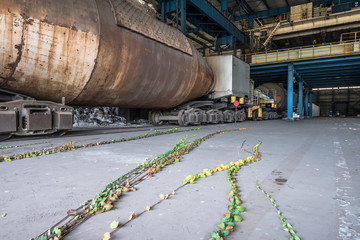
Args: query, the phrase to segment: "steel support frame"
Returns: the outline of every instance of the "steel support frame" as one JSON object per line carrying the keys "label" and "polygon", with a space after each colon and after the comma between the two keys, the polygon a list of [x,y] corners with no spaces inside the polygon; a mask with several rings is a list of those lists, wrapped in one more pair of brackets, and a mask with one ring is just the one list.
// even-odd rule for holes
{"label": "steel support frame", "polygon": [[161,8],[161,21],[165,23],[166,23],[167,19],[166,21],[167,17],[165,6],[166,8],[166,6],[165,2],[161,2],[160,4]]}
{"label": "steel support frame", "polygon": [[232,35],[239,41],[244,45],[248,45],[248,41],[245,35],[228,19],[217,9],[210,3],[208,1],[202,0],[187,0],[188,4],[190,4],[194,6],[200,11],[201,11],[208,17],[228,33],[228,35]]}
{"label": "steel support frame", "polygon": [[287,118],[289,119],[293,119],[293,90],[294,72],[294,67],[292,63],[290,64],[288,64],[288,86],[287,107]]}
{"label": "steel support frame", "polygon": [[[249,45],[247,37],[220,11],[212,5],[212,4],[205,0],[178,0],[181,20],[181,31],[185,34],[187,34],[186,29],[186,20],[199,27],[199,23],[201,23],[202,16],[205,16],[211,21],[210,25],[214,25],[213,29],[220,29],[216,31],[221,33],[225,36],[233,36],[242,45],[247,46]],[[175,0],[162,0],[159,6],[161,9],[161,17],[163,22],[166,22],[167,13],[168,14],[176,11],[176,5]],[[193,14],[191,17],[187,10],[190,5],[193,9],[197,9],[196,11],[200,12],[203,15],[196,18]],[[202,25],[200,28],[204,31],[213,36],[218,34],[211,33],[211,28],[206,28]],[[222,7],[227,10],[227,0],[223,0]],[[200,19],[195,22],[193,22],[197,19]]]}
{"label": "steel support frame", "polygon": [[228,9],[228,0],[221,0],[221,11],[226,15],[227,15]]}
{"label": "steel support frame", "polygon": [[[294,75],[299,80],[303,80],[304,87],[308,88],[329,87],[351,86],[360,85],[360,81],[358,77],[360,73],[360,55],[351,55],[349,56],[342,56],[338,57],[303,61],[297,61],[292,63],[294,67]],[[251,78],[258,84],[273,81],[282,82],[286,82],[288,78],[288,63],[276,63],[278,64],[255,65],[251,66]]]}
{"label": "steel support frame", "polygon": [[181,21],[181,32],[185,35],[187,34],[186,29],[186,0],[180,0],[180,5],[179,3],[180,7]]}
{"label": "steel support frame", "polygon": [[312,111],[312,103],[313,95],[312,90],[310,90],[309,97],[309,117],[312,117],[313,116]]}
{"label": "steel support frame", "polygon": [[309,104],[308,98],[309,100],[309,91],[310,90],[306,89],[305,102],[305,115],[304,113],[305,117],[306,117],[310,116],[308,115],[309,113],[309,106],[308,102]]}
{"label": "steel support frame", "polygon": [[303,82],[301,79],[299,82],[298,102],[298,115],[301,117],[303,117]]}

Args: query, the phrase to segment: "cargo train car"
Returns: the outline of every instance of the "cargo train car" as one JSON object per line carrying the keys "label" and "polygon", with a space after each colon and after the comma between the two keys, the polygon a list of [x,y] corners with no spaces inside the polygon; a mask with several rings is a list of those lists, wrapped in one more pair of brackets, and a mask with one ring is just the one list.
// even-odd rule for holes
{"label": "cargo train car", "polygon": [[[1,0],[0,7],[0,97],[7,100],[16,99],[16,101],[5,101],[0,104],[0,134],[28,135],[53,133],[57,131],[65,132],[71,128],[73,110],[70,106],[106,106],[154,109],[149,116],[156,125],[167,121],[177,123],[181,125],[220,122],[243,121],[246,117],[261,118],[263,106],[270,106],[264,102],[262,107],[253,106],[251,87],[248,82],[248,66],[231,57],[225,59],[239,65],[239,69],[226,68],[228,76],[247,75],[242,76],[245,80],[240,83],[234,78],[226,79],[226,76],[214,77],[215,68],[226,66],[225,62],[210,58],[206,61],[197,51],[191,43],[180,31],[157,20],[153,9],[143,1],[125,0],[86,0],[82,1],[64,0]],[[231,96],[238,97],[241,103],[237,110],[231,104]],[[266,111],[265,117],[273,118],[274,112]],[[37,100],[27,100],[29,96]],[[164,111],[160,109],[173,109]]]}

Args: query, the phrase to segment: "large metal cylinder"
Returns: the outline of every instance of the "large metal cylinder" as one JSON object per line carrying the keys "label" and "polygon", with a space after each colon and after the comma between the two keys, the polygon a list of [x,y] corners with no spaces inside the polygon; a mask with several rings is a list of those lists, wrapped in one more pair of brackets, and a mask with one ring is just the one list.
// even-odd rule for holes
{"label": "large metal cylinder", "polygon": [[[275,98],[277,102],[277,111],[280,112],[285,111],[287,107],[287,91],[283,86],[282,84],[276,83],[266,83],[261,85],[256,88],[257,89],[265,93],[271,92],[275,92],[276,95]],[[294,106],[296,106],[298,102],[298,94],[294,92],[293,95],[293,102]]]}
{"label": "large metal cylinder", "polygon": [[170,108],[206,94],[212,86],[214,79],[211,69],[193,46],[181,32],[155,19],[153,11],[143,1],[135,0],[36,0],[1,0],[0,5],[0,88],[28,95],[39,99],[60,102],[62,97],[66,97],[66,103],[72,105],[113,106],[135,108]]}

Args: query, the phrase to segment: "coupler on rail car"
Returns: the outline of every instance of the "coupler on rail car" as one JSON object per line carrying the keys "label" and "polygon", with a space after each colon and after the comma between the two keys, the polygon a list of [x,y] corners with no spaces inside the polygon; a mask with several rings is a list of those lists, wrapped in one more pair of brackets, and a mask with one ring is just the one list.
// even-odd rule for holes
{"label": "coupler on rail car", "polygon": [[27,100],[14,100],[16,101],[0,102],[0,140],[3,140],[13,135],[24,136],[30,135],[59,134],[64,134],[73,127],[73,122],[74,108],[64,105],[64,100],[62,104],[47,101]]}

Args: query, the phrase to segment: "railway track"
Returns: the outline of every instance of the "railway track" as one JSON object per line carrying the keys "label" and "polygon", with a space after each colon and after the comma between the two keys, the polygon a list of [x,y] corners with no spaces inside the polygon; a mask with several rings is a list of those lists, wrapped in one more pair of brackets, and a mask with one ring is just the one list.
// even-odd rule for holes
{"label": "railway track", "polygon": [[[27,136],[11,136],[11,137],[1,141],[1,136],[0,139],[1,143],[0,146],[1,146],[7,143],[10,143],[22,141],[39,140],[57,138],[74,137],[85,136],[102,135],[122,133],[137,132],[146,131],[150,131],[151,129],[158,130],[166,129],[170,129],[172,128],[171,124],[166,126],[152,126],[138,127],[116,128],[90,129],[92,128],[82,129],[75,129],[70,131],[63,135],[49,135]],[[181,127],[183,128],[178,128],[181,129],[186,129],[186,127]]]}

